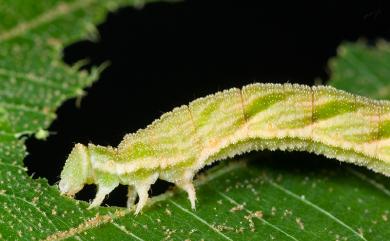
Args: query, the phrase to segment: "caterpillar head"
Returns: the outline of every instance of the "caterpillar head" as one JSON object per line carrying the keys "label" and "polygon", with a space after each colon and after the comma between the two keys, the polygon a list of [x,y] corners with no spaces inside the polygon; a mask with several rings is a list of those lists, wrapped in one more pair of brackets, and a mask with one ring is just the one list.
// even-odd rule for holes
{"label": "caterpillar head", "polygon": [[84,145],[80,144],[76,144],[69,156],[61,173],[61,179],[59,185],[60,192],[65,195],[72,196],[81,190],[87,182],[91,168],[89,151]]}

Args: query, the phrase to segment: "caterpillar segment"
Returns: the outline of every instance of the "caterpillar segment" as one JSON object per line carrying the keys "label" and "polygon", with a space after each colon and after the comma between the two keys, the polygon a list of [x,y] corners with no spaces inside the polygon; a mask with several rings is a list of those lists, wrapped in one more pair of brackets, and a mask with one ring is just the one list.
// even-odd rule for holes
{"label": "caterpillar segment", "polygon": [[326,86],[309,86],[293,84],[251,84],[240,89],[234,88],[201,98],[165,114],[144,129],[125,136],[117,148],[100,146],[76,144],[68,158],[62,171],[59,186],[61,193],[71,196],[80,191],[85,184],[96,184],[99,189],[89,208],[99,206],[107,195],[120,184],[128,185],[128,208],[133,206],[137,196],[139,200],[134,214],[139,214],[147,201],[149,188],[158,178],[174,183],[180,188],[187,192],[192,208],[195,209],[196,195],[192,181],[197,171],[212,162],[255,150],[293,150],[306,151],[367,167],[390,177],[390,103],[386,101],[378,101],[355,95]]}

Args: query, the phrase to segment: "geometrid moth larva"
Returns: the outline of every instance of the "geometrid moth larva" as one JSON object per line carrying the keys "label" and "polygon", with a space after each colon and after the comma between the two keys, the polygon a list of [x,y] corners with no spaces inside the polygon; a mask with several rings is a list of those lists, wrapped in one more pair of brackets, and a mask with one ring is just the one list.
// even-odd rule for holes
{"label": "geometrid moth larva", "polygon": [[352,94],[326,86],[308,86],[292,84],[251,84],[240,89],[234,88],[198,99],[189,104],[176,108],[151,124],[133,134],[127,134],[117,148],[89,145],[76,144],[68,158],[62,171],[59,187],[62,194],[73,195],[82,189],[85,184],[96,184],[98,188],[97,195],[89,207],[94,207],[101,204],[105,196],[120,184],[129,185],[128,194],[128,207],[132,206],[138,194],[139,199],[135,213],[139,214],[148,198],[148,189],[159,178],[175,184],[187,192],[193,209],[196,197],[192,180],[196,172],[203,167],[215,161],[253,150],[271,149],[307,151],[363,166],[390,177],[390,102],[374,100]]}

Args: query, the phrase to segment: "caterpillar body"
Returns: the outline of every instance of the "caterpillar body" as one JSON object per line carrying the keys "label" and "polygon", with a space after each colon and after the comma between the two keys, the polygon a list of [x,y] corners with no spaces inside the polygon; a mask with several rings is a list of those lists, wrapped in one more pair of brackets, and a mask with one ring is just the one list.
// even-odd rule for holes
{"label": "caterpillar body", "polygon": [[96,184],[98,188],[97,195],[89,207],[94,207],[101,204],[105,196],[121,183],[128,186],[128,207],[132,206],[138,194],[139,199],[135,213],[139,213],[147,201],[149,188],[158,178],[174,183],[187,192],[192,208],[195,208],[196,195],[192,181],[196,172],[203,167],[215,161],[253,150],[274,149],[307,151],[363,166],[390,177],[390,101],[374,100],[352,94],[326,86],[309,86],[293,84],[251,84],[240,89],[234,88],[201,98],[166,113],[147,127],[125,137],[117,148],[110,147],[76,144],[68,158],[62,171],[59,185],[60,193],[71,196],[80,191],[85,184]]}

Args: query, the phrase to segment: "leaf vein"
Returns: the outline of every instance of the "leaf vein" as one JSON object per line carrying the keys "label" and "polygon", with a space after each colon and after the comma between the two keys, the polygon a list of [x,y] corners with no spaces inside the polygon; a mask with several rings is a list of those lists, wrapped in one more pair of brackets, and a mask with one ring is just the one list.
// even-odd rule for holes
{"label": "leaf vein", "polygon": [[21,111],[28,112],[40,115],[51,118],[55,117],[55,114],[52,113],[48,111],[49,112],[39,110],[35,108],[30,107],[25,105],[14,104],[8,103],[2,103],[1,102],[0,107],[4,107],[7,109],[11,109]]}
{"label": "leaf vein", "polygon": [[0,193],[0,195],[5,197],[11,200],[11,198],[17,199],[23,202],[29,204],[27,205],[31,206],[39,213],[44,217],[45,217],[49,224],[51,224],[53,228],[54,228],[56,232],[58,229],[50,219],[48,219],[46,213],[45,213],[37,207],[32,203],[24,199],[14,195],[9,195],[2,193]]}
{"label": "leaf vein", "polygon": [[25,22],[20,23],[13,28],[0,34],[0,43],[4,42],[22,35],[27,32],[44,24],[52,21],[62,16],[64,16],[77,10],[87,6],[94,2],[93,0],[86,0],[84,1],[75,1],[73,4],[69,4],[62,2],[45,12],[33,19]]}
{"label": "leaf vein", "polygon": [[[294,240],[298,241],[298,239],[297,239],[291,235],[286,232],[275,225],[269,222],[262,218],[256,216],[257,220],[258,219],[267,225],[278,231],[282,233],[291,239]],[[232,198],[225,194],[218,191],[216,191],[218,194],[230,202],[236,205],[239,205],[239,203]],[[244,210],[249,214],[253,214],[253,211],[250,210],[244,207]]]}
{"label": "leaf vein", "polygon": [[380,183],[379,183],[372,179],[360,172],[351,168],[346,168],[346,170],[358,178],[366,182],[367,182],[373,186],[377,189],[381,191],[388,196],[390,196],[390,190],[388,190],[385,186]]}
{"label": "leaf vein", "polygon": [[114,222],[111,222],[112,225],[121,231],[130,236],[140,241],[144,241],[145,240],[141,238],[136,235],[125,228],[125,227],[118,224],[113,221]]}
{"label": "leaf vein", "polygon": [[11,78],[21,78],[30,82],[44,86],[45,86],[58,89],[67,90],[69,90],[67,88],[45,78],[36,76],[32,72],[31,74],[29,73],[17,72],[3,68],[0,68],[0,75]]}
{"label": "leaf vein", "polygon": [[233,240],[221,232],[211,225],[205,220],[200,217],[187,209],[183,207],[179,204],[171,200],[169,200],[169,201],[181,210],[186,213],[192,216],[199,221],[207,226],[221,236],[227,240],[233,241]]}
{"label": "leaf vein", "polygon": [[303,199],[296,194],[287,189],[280,185],[274,182],[268,178],[267,177],[264,179],[274,187],[291,196],[298,200],[299,200],[308,205],[327,216],[344,227],[363,240],[367,241],[362,235],[357,232],[351,227],[324,209],[306,199]]}

